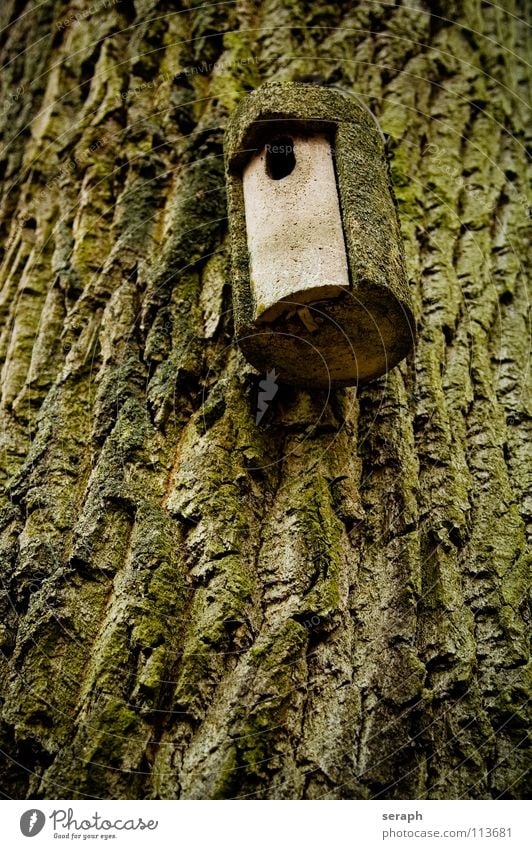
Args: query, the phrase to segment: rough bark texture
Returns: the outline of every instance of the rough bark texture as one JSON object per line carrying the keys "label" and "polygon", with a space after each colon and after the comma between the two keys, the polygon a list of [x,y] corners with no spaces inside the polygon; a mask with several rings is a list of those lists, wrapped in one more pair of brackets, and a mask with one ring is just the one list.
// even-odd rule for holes
{"label": "rough bark texture", "polygon": [[[1,315],[2,403],[1,620],[1,785],[4,795],[22,798],[516,798],[527,793],[528,574],[525,562],[527,442],[527,207],[526,6],[512,3],[351,2],[240,1],[201,6],[160,0],[123,0],[115,3],[3,0],[1,7],[2,83]],[[268,79],[300,79],[312,73],[357,95],[374,111],[387,135],[419,333],[416,351],[400,367],[359,392],[310,393],[282,387],[259,427],[255,426],[258,376],[233,345],[222,146],[224,125],[243,93]]]}

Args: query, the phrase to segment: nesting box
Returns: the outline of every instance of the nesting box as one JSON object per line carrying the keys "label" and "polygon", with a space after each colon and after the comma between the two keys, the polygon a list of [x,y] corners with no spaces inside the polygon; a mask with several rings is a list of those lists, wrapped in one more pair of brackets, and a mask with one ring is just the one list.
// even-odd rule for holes
{"label": "nesting box", "polygon": [[225,150],[232,260],[233,299],[236,337],[245,356],[261,373],[275,369],[281,381],[306,386],[351,385],[377,377],[397,364],[408,353],[413,341],[412,305],[405,276],[401,238],[381,135],[370,114],[347,94],[316,85],[295,83],[268,83],[248,95],[236,110],[227,128]]}

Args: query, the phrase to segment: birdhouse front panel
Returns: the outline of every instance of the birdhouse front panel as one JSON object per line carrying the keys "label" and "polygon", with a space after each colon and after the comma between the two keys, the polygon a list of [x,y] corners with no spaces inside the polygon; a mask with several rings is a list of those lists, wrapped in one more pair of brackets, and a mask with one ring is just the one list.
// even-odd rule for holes
{"label": "birdhouse front panel", "polygon": [[243,185],[247,240],[250,262],[250,281],[255,320],[269,321],[290,309],[314,301],[337,296],[341,290],[349,288],[349,273],[335,173],[330,141],[324,136],[279,136],[274,135],[243,169]]}

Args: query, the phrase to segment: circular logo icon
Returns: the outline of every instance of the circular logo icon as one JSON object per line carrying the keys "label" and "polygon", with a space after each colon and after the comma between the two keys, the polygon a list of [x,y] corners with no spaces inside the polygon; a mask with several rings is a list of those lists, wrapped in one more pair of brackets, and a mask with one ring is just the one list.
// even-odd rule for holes
{"label": "circular logo icon", "polygon": [[30,809],[23,813],[20,819],[20,828],[23,835],[27,837],[33,837],[40,833],[40,832],[44,826],[46,819],[44,813],[37,809]]}

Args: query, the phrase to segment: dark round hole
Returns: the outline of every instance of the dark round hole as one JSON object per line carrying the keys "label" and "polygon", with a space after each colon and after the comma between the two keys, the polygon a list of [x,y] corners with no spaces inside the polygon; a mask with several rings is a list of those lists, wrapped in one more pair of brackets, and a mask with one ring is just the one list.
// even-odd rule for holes
{"label": "dark round hole", "polygon": [[265,144],[266,156],[266,172],[271,179],[280,180],[288,176],[294,169],[296,163],[293,139],[288,137],[278,137]]}

